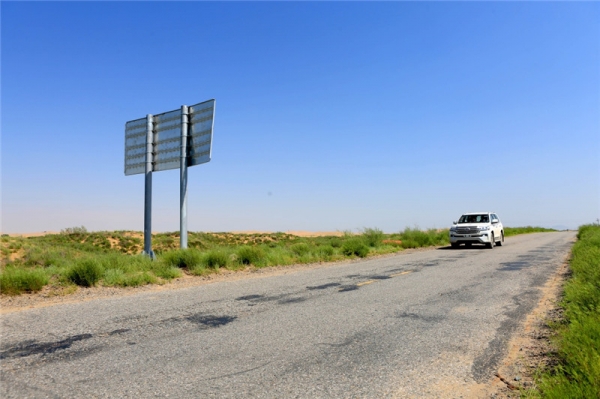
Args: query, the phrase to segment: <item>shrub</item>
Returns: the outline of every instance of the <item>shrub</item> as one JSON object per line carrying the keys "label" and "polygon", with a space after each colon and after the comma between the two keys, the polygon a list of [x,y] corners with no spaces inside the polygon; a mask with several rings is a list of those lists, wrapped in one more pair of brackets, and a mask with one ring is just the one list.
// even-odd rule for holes
{"label": "shrub", "polygon": [[69,270],[67,276],[69,280],[79,286],[90,287],[95,285],[100,279],[104,273],[104,269],[99,261],[94,258],[84,258],[77,261]]}
{"label": "shrub", "polygon": [[49,279],[44,270],[38,269],[31,270],[27,269],[15,268],[10,267],[5,269],[0,276],[0,291],[2,294],[13,295],[17,295],[26,292],[36,292],[42,289],[48,283]]}
{"label": "shrub", "polygon": [[343,242],[341,238],[337,237],[335,237],[330,239],[330,245],[334,248],[339,248],[341,247]]}
{"label": "shrub", "polygon": [[360,238],[350,238],[345,241],[342,246],[342,253],[346,256],[353,256],[355,255],[360,257],[364,257],[368,255],[369,249]]}
{"label": "shrub", "polygon": [[224,251],[218,250],[214,250],[207,252],[203,259],[203,264],[210,268],[217,269],[220,267],[226,267],[229,261],[228,255]]}
{"label": "shrub", "polygon": [[319,256],[328,258],[329,257],[333,256],[333,255],[335,252],[334,248],[330,245],[322,245],[324,246],[319,246],[317,249],[317,254],[318,252]]}
{"label": "shrub", "polygon": [[306,254],[310,252],[310,248],[308,244],[306,243],[297,243],[290,246],[290,250],[296,254],[296,255],[301,256]]}
{"label": "shrub", "polygon": [[296,263],[296,256],[286,247],[277,246],[271,249],[266,253],[265,257],[264,262],[269,265],[288,265]]}
{"label": "shrub", "polygon": [[162,260],[167,264],[174,267],[192,269],[198,265],[202,262],[202,258],[201,253],[196,250],[192,249],[180,249],[173,251],[167,252],[162,255]]}
{"label": "shrub", "polygon": [[383,240],[385,236],[383,232],[376,228],[365,228],[362,235],[367,245],[371,247],[377,247],[381,245]]}
{"label": "shrub", "polygon": [[407,228],[398,235],[402,242],[402,247],[407,248],[416,248],[437,245],[445,245],[449,243],[448,230],[442,230],[430,229],[426,231],[422,231],[416,228],[415,229]]}
{"label": "shrub", "polygon": [[264,252],[261,248],[257,247],[245,246],[241,246],[237,252],[237,261],[242,264],[249,264],[258,265],[264,260],[265,256]]}

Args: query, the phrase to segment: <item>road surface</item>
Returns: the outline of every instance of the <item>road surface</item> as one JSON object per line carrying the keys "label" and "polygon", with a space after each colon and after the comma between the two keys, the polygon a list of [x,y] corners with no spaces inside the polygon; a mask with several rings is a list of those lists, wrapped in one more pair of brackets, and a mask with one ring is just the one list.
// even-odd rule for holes
{"label": "road surface", "polygon": [[291,273],[216,283],[182,289],[160,291],[26,310],[3,315],[0,347],[1,377],[0,397],[7,398],[119,398],[160,397],[183,398],[331,398],[478,397],[493,377],[513,331],[538,302],[541,287],[566,259],[575,237],[574,231],[523,235],[508,238],[503,247],[460,249],[441,248],[300,270]]}

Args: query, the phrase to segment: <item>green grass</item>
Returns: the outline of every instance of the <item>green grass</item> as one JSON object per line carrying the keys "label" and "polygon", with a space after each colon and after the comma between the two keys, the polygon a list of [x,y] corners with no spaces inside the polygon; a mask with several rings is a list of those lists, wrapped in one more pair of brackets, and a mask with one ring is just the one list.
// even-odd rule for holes
{"label": "green grass", "polygon": [[[0,285],[3,294],[17,295],[26,292],[35,292],[48,285],[53,289],[71,292],[78,286],[135,286],[152,283],[163,283],[186,274],[201,275],[216,273],[221,269],[236,270],[251,267],[263,267],[338,261],[350,258],[371,256],[397,252],[405,248],[448,245],[448,230],[422,230],[409,228],[395,234],[387,234],[376,228],[365,228],[357,234],[347,231],[341,236],[311,237],[300,237],[280,232],[247,234],[188,232],[189,250],[179,250],[179,232],[168,232],[153,235],[153,248],[158,257],[156,262],[140,254],[143,248],[143,237],[140,232],[124,231],[88,232],[84,226],[63,229],[60,233],[28,238],[3,235],[0,239]],[[521,228],[514,231],[527,232],[533,228]]]}
{"label": "green grass", "polygon": [[578,240],[573,247],[570,265],[572,275],[566,283],[564,289],[564,295],[561,305],[564,309],[564,321],[554,326],[556,334],[555,341],[557,352],[554,356],[557,366],[541,371],[536,378],[537,389],[526,392],[526,396],[540,398],[600,398],[600,225],[586,225],[579,228]]}
{"label": "green grass", "polygon": [[227,267],[230,262],[230,257],[226,250],[220,249],[213,249],[204,254],[202,258],[202,264],[209,268],[214,269],[218,269],[221,267]]}
{"label": "green grass", "polygon": [[370,247],[379,247],[382,243],[385,238],[385,234],[380,230],[376,228],[365,228],[362,233],[362,237],[366,244]]}
{"label": "green grass", "polygon": [[17,295],[26,292],[36,292],[41,290],[48,283],[49,279],[46,273],[41,269],[26,269],[11,267],[4,270],[0,277],[0,293],[8,295]]}
{"label": "green grass", "polygon": [[517,235],[522,234],[534,233],[539,232],[553,232],[557,230],[538,227],[527,226],[525,227],[515,227],[517,228],[505,227],[504,229],[505,237]]}
{"label": "green grass", "polygon": [[358,237],[350,238],[345,241],[342,246],[342,252],[345,256],[350,257],[356,256],[361,257],[366,257],[369,252],[369,248],[367,245],[366,240]]}
{"label": "green grass", "polygon": [[424,231],[417,228],[407,228],[399,234],[391,235],[391,239],[402,241],[402,248],[416,248],[432,246],[441,246],[449,244],[449,235],[447,229],[440,230],[430,229]]}
{"label": "green grass", "polygon": [[76,261],[74,265],[69,268],[67,275],[68,279],[78,286],[88,287],[95,286],[102,276],[105,270],[101,262],[95,258],[84,258]]}
{"label": "green grass", "polygon": [[243,265],[265,266],[264,261],[266,259],[265,252],[261,247],[252,246],[246,245],[242,245],[236,252],[237,258],[237,262]]}
{"label": "green grass", "polygon": [[162,254],[161,260],[169,266],[181,268],[192,269],[201,264],[202,260],[202,254],[198,250],[192,249],[179,249]]}

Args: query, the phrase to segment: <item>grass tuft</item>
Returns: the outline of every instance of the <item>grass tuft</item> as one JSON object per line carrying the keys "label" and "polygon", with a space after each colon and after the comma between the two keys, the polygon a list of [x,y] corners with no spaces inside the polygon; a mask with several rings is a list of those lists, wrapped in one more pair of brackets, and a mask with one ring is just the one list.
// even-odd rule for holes
{"label": "grass tuft", "polygon": [[237,257],[237,261],[241,264],[247,265],[262,266],[262,263],[265,258],[265,253],[261,248],[244,245],[239,248],[236,253]]}
{"label": "grass tuft", "polygon": [[229,255],[222,250],[211,250],[204,255],[202,262],[206,267],[214,269],[218,269],[221,267],[226,267],[229,262]]}
{"label": "grass tuft", "polygon": [[200,252],[194,249],[180,249],[168,252],[167,252],[162,255],[162,260],[167,264],[174,267],[190,269],[190,270],[201,264],[202,260],[202,257]]}
{"label": "grass tuft", "polygon": [[342,253],[347,256],[353,256],[366,257],[369,252],[369,247],[365,244],[363,240],[357,237],[353,238],[350,238],[345,241],[342,246]]}
{"label": "grass tuft", "polygon": [[98,259],[92,258],[84,258],[78,260],[70,269],[67,275],[69,280],[75,284],[80,286],[89,287],[96,285],[96,284],[104,274],[104,268]]}
{"label": "grass tuft", "polygon": [[364,228],[362,235],[367,245],[371,247],[379,247],[384,239],[385,235],[382,230],[375,228]]}
{"label": "grass tuft", "polygon": [[290,246],[290,250],[294,253],[299,256],[302,256],[307,254],[310,252],[310,248],[308,244],[303,242],[299,243],[297,243]]}
{"label": "grass tuft", "polygon": [[25,269],[10,267],[4,270],[0,275],[0,291],[2,294],[13,295],[18,295],[27,292],[36,292],[41,290],[49,281],[48,277],[43,269]]}

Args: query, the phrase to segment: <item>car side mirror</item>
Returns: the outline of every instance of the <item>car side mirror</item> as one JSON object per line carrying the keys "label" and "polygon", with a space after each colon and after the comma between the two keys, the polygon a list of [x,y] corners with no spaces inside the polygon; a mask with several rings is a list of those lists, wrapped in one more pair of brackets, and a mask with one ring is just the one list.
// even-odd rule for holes
{"label": "car side mirror", "polygon": [[453,221],[452,224],[455,225],[457,224],[457,221]]}
{"label": "car side mirror", "polygon": [[492,219],[492,224],[496,224],[500,221],[498,219]]}

